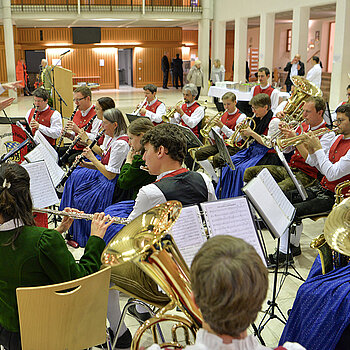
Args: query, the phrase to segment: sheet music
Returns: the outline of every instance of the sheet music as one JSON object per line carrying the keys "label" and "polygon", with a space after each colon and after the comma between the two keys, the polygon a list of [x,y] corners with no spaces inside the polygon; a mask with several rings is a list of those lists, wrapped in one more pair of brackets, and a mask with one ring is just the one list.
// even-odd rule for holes
{"label": "sheet music", "polygon": [[43,208],[59,203],[59,201],[48,170],[46,165],[44,161],[32,162],[34,163],[20,164],[28,171],[30,178],[30,191],[34,207],[39,208]]}
{"label": "sheet music", "polygon": [[178,219],[172,228],[171,233],[186,263],[190,267],[193,259],[195,255],[206,240],[205,233],[201,218],[199,209],[197,205],[192,205],[194,206],[184,207],[182,210],[180,215]]}
{"label": "sheet music", "polygon": [[290,221],[292,220],[295,208],[292,204],[288,199],[276,182],[269,171],[265,168],[258,174],[258,177],[262,180],[272,196],[280,207],[281,209]]}
{"label": "sheet music", "polygon": [[55,187],[58,185],[65,173],[64,172],[58,165],[55,161],[51,154],[45,146],[41,143],[40,144],[36,146],[33,150],[23,157],[29,162],[34,162],[42,160],[46,162],[45,163],[48,169],[50,176]]}
{"label": "sheet music", "polygon": [[34,139],[37,143],[42,144],[46,147],[48,151],[51,155],[57,164],[58,162],[58,154],[56,151],[47,140],[43,134],[38,130],[37,130],[34,136]]}
{"label": "sheet music", "polygon": [[221,235],[230,235],[244,240],[255,248],[264,263],[266,264],[264,256],[257,234],[257,233],[246,197],[238,197],[229,199],[220,200],[213,202],[200,203],[203,210],[209,232],[212,236]]}

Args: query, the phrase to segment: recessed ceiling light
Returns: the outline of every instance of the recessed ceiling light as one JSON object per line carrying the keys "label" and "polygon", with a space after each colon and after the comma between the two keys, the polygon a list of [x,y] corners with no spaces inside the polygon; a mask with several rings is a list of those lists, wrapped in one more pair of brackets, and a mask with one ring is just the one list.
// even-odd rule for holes
{"label": "recessed ceiling light", "polygon": [[53,21],[56,19],[37,19],[40,21]]}
{"label": "recessed ceiling light", "polygon": [[157,21],[175,21],[175,19],[154,19]]}
{"label": "recessed ceiling light", "polygon": [[129,19],[123,19],[117,18],[119,19],[113,18],[96,18],[94,19],[90,19],[93,21],[129,21]]}

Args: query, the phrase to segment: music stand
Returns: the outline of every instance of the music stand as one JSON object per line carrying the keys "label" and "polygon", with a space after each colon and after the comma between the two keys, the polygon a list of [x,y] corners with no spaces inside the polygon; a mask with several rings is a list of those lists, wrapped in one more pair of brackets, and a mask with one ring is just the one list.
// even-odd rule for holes
{"label": "music stand", "polygon": [[133,114],[130,113],[126,113],[126,116],[129,122],[130,123],[140,118],[149,119],[146,117],[140,116]]}
{"label": "music stand", "polygon": [[191,145],[191,149],[193,147],[200,147],[204,146],[202,142],[199,139],[193,132],[190,128],[187,127],[179,124],[174,124],[181,128],[181,130],[184,134],[185,138],[186,136],[187,145]]}
{"label": "music stand", "polygon": [[[231,169],[233,171],[235,170],[235,166],[232,160],[225,143],[223,137],[213,128],[211,129],[212,133],[214,137],[215,143],[218,149],[220,157],[224,160],[225,164],[224,166],[228,165]],[[224,167],[220,167],[220,180],[219,195],[219,199],[221,198],[222,186],[222,168]]]}

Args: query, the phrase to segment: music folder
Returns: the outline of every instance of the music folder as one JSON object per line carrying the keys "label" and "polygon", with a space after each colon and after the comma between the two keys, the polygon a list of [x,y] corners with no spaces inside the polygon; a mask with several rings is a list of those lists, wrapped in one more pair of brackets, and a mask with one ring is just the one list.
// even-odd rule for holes
{"label": "music folder", "polygon": [[203,146],[203,144],[199,139],[193,132],[190,128],[187,127],[180,124],[174,124],[181,128],[182,133],[183,131],[185,138],[186,136],[187,145],[189,145],[194,148],[195,147],[199,147]]}
{"label": "music folder", "polygon": [[225,161],[228,166],[234,171],[235,169],[235,167],[232,160],[225,143],[223,137],[214,129],[216,128],[212,128],[211,132],[212,132],[220,155]]}

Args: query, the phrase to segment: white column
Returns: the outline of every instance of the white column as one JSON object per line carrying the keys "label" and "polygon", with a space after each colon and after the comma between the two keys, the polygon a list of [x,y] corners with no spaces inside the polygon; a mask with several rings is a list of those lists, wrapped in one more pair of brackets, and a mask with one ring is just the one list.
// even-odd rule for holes
{"label": "white column", "polygon": [[335,38],[334,42],[333,63],[330,93],[330,106],[333,110],[339,103],[345,99],[346,88],[349,84],[349,79],[348,74],[350,71],[349,67],[350,47],[349,43],[350,37],[350,19],[349,15],[350,7],[350,0],[338,0],[336,4]]}
{"label": "white column", "polygon": [[[13,27],[11,15],[11,0],[3,0],[3,26],[4,30],[5,52],[6,61],[7,77],[7,81],[10,82],[16,81],[16,77],[15,64],[16,66],[15,57],[14,44]],[[17,94],[14,90],[9,90],[9,96],[17,99]]]}
{"label": "white column", "polygon": [[259,67],[265,67],[269,68],[272,78],[273,62],[274,42],[275,20],[275,13],[262,13],[260,17],[260,27],[259,50]]}
{"label": "white column", "polygon": [[293,9],[292,39],[291,54],[292,59],[296,54],[300,54],[302,63],[303,61],[306,67],[307,57],[308,33],[308,28],[310,13],[310,7],[298,7]]}
{"label": "white column", "polygon": [[234,51],[234,82],[241,82],[239,81],[245,82],[246,61],[247,59],[247,32],[248,18],[235,18],[235,28]]}
{"label": "white column", "polygon": [[198,56],[202,63],[203,76],[204,84],[203,91],[203,95],[207,95],[208,91],[209,67],[209,52],[210,30],[210,5],[208,0],[202,0],[202,6],[203,10],[202,14],[202,18],[199,22],[198,29]]}
{"label": "white column", "polygon": [[220,59],[222,65],[225,66],[225,59],[226,37],[226,22],[224,21],[219,21],[214,18],[213,23],[212,47],[212,61],[215,59]]}

